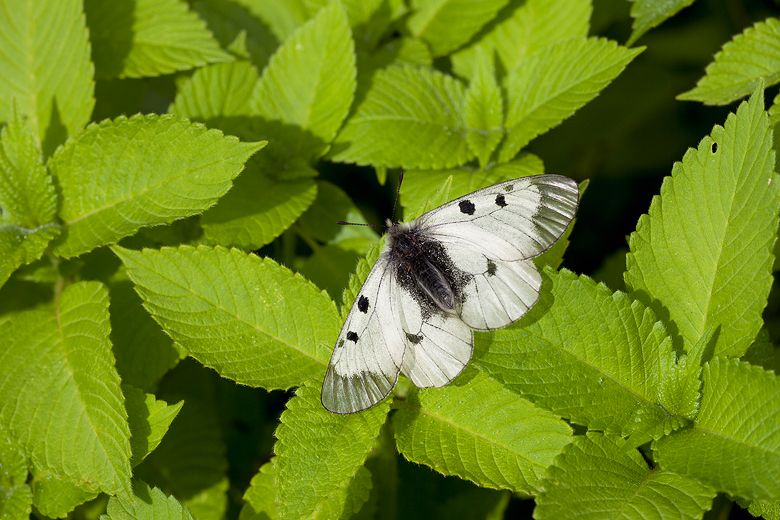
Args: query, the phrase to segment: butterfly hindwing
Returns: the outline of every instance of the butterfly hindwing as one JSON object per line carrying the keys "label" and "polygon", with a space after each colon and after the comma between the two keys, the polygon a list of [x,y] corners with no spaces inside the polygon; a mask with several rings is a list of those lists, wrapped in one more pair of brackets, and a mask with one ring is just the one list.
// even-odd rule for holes
{"label": "butterfly hindwing", "polygon": [[324,380],[322,394],[322,404],[329,411],[340,414],[353,413],[373,406],[388,395],[396,383],[403,358],[406,340],[401,320],[399,295],[395,289],[395,271],[389,268],[387,258],[380,256],[361,289],[347,317],[337,340]]}
{"label": "butterfly hindwing", "polygon": [[454,200],[421,216],[418,220],[428,236],[444,244],[459,244],[490,258],[507,261],[511,261],[534,258],[549,248],[563,233],[571,222],[578,204],[579,191],[576,182],[566,177],[555,175],[540,175],[512,180],[494,185]]}
{"label": "butterfly hindwing", "polygon": [[473,349],[473,330],[456,315],[446,313],[433,307],[419,304],[418,297],[399,285],[398,292],[400,299],[407,344],[401,371],[407,377],[419,388],[435,387],[440,388],[452,381],[470,361]]}
{"label": "butterfly hindwing", "polygon": [[460,318],[471,328],[479,330],[493,330],[507,326],[520,318],[538,301],[542,278],[532,260],[520,260],[509,262],[489,257],[457,243],[445,245],[446,252],[454,267],[458,269],[463,280],[461,289]]}

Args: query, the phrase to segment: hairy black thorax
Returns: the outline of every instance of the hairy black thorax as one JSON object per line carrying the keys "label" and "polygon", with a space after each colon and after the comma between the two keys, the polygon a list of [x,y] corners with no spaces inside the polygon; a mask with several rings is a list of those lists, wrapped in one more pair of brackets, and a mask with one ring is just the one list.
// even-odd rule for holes
{"label": "hairy black thorax", "polygon": [[407,224],[395,224],[389,228],[387,240],[387,254],[392,268],[396,270],[396,274],[399,285],[407,290],[423,308],[424,313],[441,312],[448,314],[459,314],[462,298],[463,275],[453,264],[441,243],[426,236],[422,228],[415,221]]}

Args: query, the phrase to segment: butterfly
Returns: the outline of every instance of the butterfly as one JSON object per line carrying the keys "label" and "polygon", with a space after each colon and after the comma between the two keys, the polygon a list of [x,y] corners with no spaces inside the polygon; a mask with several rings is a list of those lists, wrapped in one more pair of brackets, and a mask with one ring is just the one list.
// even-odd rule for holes
{"label": "butterfly", "polygon": [[473,330],[493,330],[507,326],[522,317],[538,301],[542,279],[532,259],[549,249],[562,235],[573,219],[578,206],[579,190],[576,182],[564,176],[545,174],[511,180],[487,187],[449,202],[407,223],[389,223],[384,248],[355,299],[338,337],[323,382],[321,401],[326,410],[339,414],[350,414],[372,407],[388,396],[402,373],[420,388],[443,387],[457,377],[471,359],[473,348]]}

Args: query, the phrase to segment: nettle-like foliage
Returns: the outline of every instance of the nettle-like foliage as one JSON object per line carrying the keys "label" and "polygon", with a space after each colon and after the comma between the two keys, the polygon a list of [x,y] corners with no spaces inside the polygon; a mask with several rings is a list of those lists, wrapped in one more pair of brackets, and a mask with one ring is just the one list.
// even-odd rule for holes
{"label": "nettle-like foliage", "polygon": [[[476,334],[474,361],[456,381],[442,389],[417,390],[402,380],[392,397],[364,412],[347,416],[330,415],[319,403],[322,378],[344,315],[377,256],[379,236],[369,227],[337,227],[336,220],[366,222],[343,188],[320,178],[320,171],[347,163],[373,167],[382,183],[392,168],[407,171],[400,198],[408,216],[492,183],[543,172],[543,161],[523,148],[594,98],[642,51],[589,35],[592,6],[588,0],[230,0],[133,0],[0,0],[0,284],[0,518],[63,517],[78,507],[80,518],[184,518],[259,518],[390,518],[416,507],[427,517],[492,518],[502,515],[512,492],[536,498],[535,518],[701,518],[719,491],[766,518],[777,518],[780,501],[780,379],[772,372],[774,351],[761,317],[770,291],[780,202],[772,129],[779,107],[764,111],[763,84],[780,81],[780,20],[760,22],[724,46],[696,88],[680,97],[719,104],[753,94],[676,164],[630,238],[624,293],[560,268],[567,238],[538,260],[544,280],[540,303],[508,329]],[[244,394],[241,386],[294,391],[279,418],[263,424],[267,445],[236,455],[226,454],[226,439],[242,435],[221,414]],[[632,42],[692,1],[635,1]],[[255,476],[240,489],[231,488],[228,460],[244,460]],[[119,115],[160,101],[166,91],[173,99],[167,114]],[[197,364],[210,368],[225,379],[210,378]]]}

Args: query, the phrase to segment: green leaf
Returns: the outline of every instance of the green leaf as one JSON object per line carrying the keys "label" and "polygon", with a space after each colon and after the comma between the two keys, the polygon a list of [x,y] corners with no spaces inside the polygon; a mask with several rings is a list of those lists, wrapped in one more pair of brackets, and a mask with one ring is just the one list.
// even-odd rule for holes
{"label": "green leaf", "polygon": [[27,462],[24,456],[20,451],[18,446],[8,437],[6,432],[0,427],[0,470],[0,517],[4,520],[26,520],[30,518],[33,497],[31,487],[27,482],[28,475]]}
{"label": "green leaf", "polygon": [[38,259],[42,256],[48,245],[60,232],[60,226],[55,223],[50,223],[31,230],[17,225],[0,224],[0,287],[4,284],[15,270],[22,265],[31,263]]}
{"label": "green leaf", "polygon": [[221,375],[240,383],[269,389],[290,388],[318,376],[322,376],[326,361],[324,357],[318,357],[317,346],[322,342],[329,344],[335,340],[341,323],[334,304],[327,295],[302,278],[271,260],[220,247],[183,247],[139,252],[117,247],[112,248],[125,264],[147,309],[169,335],[201,363],[214,369]]}
{"label": "green leaf", "polygon": [[429,169],[448,168],[465,163],[475,156],[468,146],[466,138],[468,131],[460,116],[465,97],[465,90],[462,84],[453,78],[434,70],[404,66],[393,66],[375,73],[372,87],[354,115],[349,118],[335,142],[330,158],[335,161],[352,162],[363,165]]}
{"label": "green leaf", "polygon": [[[359,466],[351,481],[343,487],[339,487],[332,495],[318,506],[314,513],[307,517],[307,520],[352,518],[356,512],[361,512],[372,488],[371,474],[365,467]],[[240,520],[256,519],[275,520],[279,518],[275,482],[277,472],[272,461],[263,465],[252,480],[244,495],[245,504],[241,511]]]}
{"label": "green leaf", "polygon": [[0,93],[0,121],[12,120],[14,99],[18,104],[20,113],[27,117],[28,123],[45,156],[49,156],[68,136],[74,134],[88,122],[94,106],[93,66],[91,62],[89,36],[82,10],[82,2],[78,0],[43,0],[32,2],[19,2],[15,0],[0,0],[0,47],[3,51],[0,55]]}
{"label": "green leaf", "polygon": [[694,346],[710,325],[715,328],[716,343],[711,354],[738,357],[744,354],[762,326],[762,314],[772,282],[773,248],[777,235],[780,200],[780,177],[773,173],[775,153],[772,149],[772,136],[763,107],[763,97],[760,91],[726,119],[725,127],[715,126],[711,137],[705,137],[696,149],[687,151],[681,163],[675,163],[671,177],[665,179],[659,197],[655,197],[648,213],[640,218],[636,232],[632,233],[625,277],[632,295],[653,308],[657,315],[669,317],[685,346]]}
{"label": "green leaf", "polygon": [[86,485],[80,487],[69,481],[56,478],[49,471],[39,471],[33,467],[32,478],[33,505],[40,513],[51,518],[61,518],[65,517],[78,506],[96,498],[100,493],[86,489]]}
{"label": "green leaf", "polygon": [[780,500],[775,501],[753,501],[748,508],[748,512],[754,516],[758,517],[759,516],[767,520],[780,520]]}
{"label": "green leaf", "polygon": [[472,78],[479,65],[479,55],[481,51],[490,56],[498,56],[497,69],[501,70],[500,76],[515,68],[528,56],[538,50],[559,42],[573,38],[584,38],[588,35],[589,23],[592,8],[590,0],[560,0],[553,2],[546,0],[511,0],[509,4],[482,30],[473,43],[451,55],[453,70],[456,74],[464,78]]}
{"label": "green leaf", "polygon": [[369,498],[372,487],[371,473],[364,466],[359,466],[355,474],[346,486],[340,488],[335,492],[325,501],[319,505],[314,514],[309,517],[311,520],[350,518],[354,517],[357,512],[363,513],[364,506]]}
{"label": "green leaf", "polygon": [[676,432],[655,442],[655,457],[661,466],[673,472],[695,478],[721,491],[752,499],[780,500],[780,379],[772,372],[734,360],[715,358],[704,366],[701,409],[692,429]]}
{"label": "green leaf", "polygon": [[145,226],[160,225],[201,212],[213,204],[230,189],[232,179],[236,177],[249,157],[262,147],[263,143],[241,143],[237,139],[172,116],[138,115],[129,119],[122,117],[90,126],[57,150],[49,165],[62,191],[61,217],[65,224],[64,234],[59,238],[54,252],[65,257],[76,256],[103,245],[113,243]]}
{"label": "green leaf", "polygon": [[707,66],[705,75],[697,83],[696,87],[678,96],[677,99],[700,101],[707,104],[716,105],[727,104],[755,91],[762,79],[766,86],[775,85],[780,79],[780,19],[769,18],[750,27],[727,43],[723,47],[714,57],[714,61]]}
{"label": "green leaf", "polygon": [[126,406],[131,434],[130,442],[132,450],[131,466],[135,467],[158,446],[184,404],[182,401],[170,406],[163,400],[157,400],[153,394],[145,394],[142,390],[123,384],[122,388],[126,401]]}
{"label": "green leaf", "polygon": [[233,117],[244,116],[249,112],[250,100],[259,78],[257,71],[253,65],[246,61],[235,61],[228,63],[221,63],[202,67],[180,85],[175,99],[169,110],[171,114],[202,122],[211,127],[222,127],[221,120]]}
{"label": "green leaf", "polygon": [[317,192],[317,186],[313,179],[281,180],[257,170],[254,166],[254,162],[250,162],[248,170],[235,181],[235,186],[217,205],[202,216],[201,221],[207,239],[215,243],[240,247],[247,250],[255,250],[269,243],[289,227],[314,202]]}
{"label": "green leaf", "polygon": [[207,24],[222,48],[228,49],[242,33],[245,37],[244,43],[252,63],[261,70],[280,43],[267,26],[251,14],[248,8],[233,2],[225,2],[221,0],[198,0],[192,4],[192,8]]}
{"label": "green leaf", "polygon": [[57,201],[53,183],[43,163],[40,151],[35,141],[35,137],[17,110],[14,110],[11,119],[0,133],[0,221],[4,224],[14,224],[24,228],[33,229],[45,224],[52,223],[56,217]]}
{"label": "green leaf", "polygon": [[467,368],[465,373],[449,385],[441,389],[424,389],[412,395],[392,418],[399,450],[409,461],[427,465],[445,475],[454,475],[475,482],[478,486],[535,494],[545,470],[571,439],[571,428],[560,419],[526,401],[477,370]]}
{"label": "green leaf", "polygon": [[626,44],[630,46],[649,30],[661,24],[662,22],[671,17],[684,8],[692,4],[694,0],[630,0],[633,4],[631,8],[631,15],[634,20],[632,26],[633,31]]}
{"label": "green leaf", "polygon": [[452,186],[451,195],[453,199],[473,192],[479,189],[504,181],[544,173],[544,165],[541,159],[533,154],[523,153],[510,162],[501,164],[494,164],[484,170],[476,170],[472,168],[465,167],[443,170],[408,170],[404,175],[404,180],[401,190],[401,201],[405,209],[415,210],[421,208],[431,195],[439,189],[448,177],[452,176]]}
{"label": "green leaf", "polygon": [[509,0],[412,0],[411,5],[413,13],[407,20],[407,26],[412,35],[425,41],[432,49],[434,56],[443,56],[458,48],[470,40],[485,24],[496,16],[497,12],[507,4]]}
{"label": "green leaf", "polygon": [[[305,518],[321,507],[332,509],[333,504],[326,506],[326,501],[334,500],[337,494],[347,500],[350,495],[344,489],[350,486],[372,447],[388,412],[389,400],[361,413],[346,415],[336,415],[325,410],[320,401],[321,372],[314,381],[314,389],[306,383],[298,389],[280,418],[281,423],[276,431],[277,442],[274,449],[277,455],[275,466],[277,473],[276,484],[280,518]],[[366,492],[365,477],[358,477],[364,483],[360,485]]]}
{"label": "green leaf", "polygon": [[244,504],[238,520],[262,519],[263,520],[276,520],[279,518],[278,513],[278,506],[276,502],[276,490],[275,486],[276,472],[273,462],[276,458],[272,458],[270,462],[263,464],[252,479],[243,496]]}
{"label": "green leaf", "polygon": [[584,436],[577,436],[572,444],[564,448],[563,454],[549,470],[549,477],[545,482],[545,492],[539,495],[533,517],[539,520],[565,518],[614,518],[644,520],[650,518],[700,519],[710,507],[715,494],[714,490],[694,480],[660,469],[650,469],[640,453],[636,450],[624,451],[623,446],[624,442],[618,437],[591,432]]}
{"label": "green leaf", "polygon": [[123,382],[143,390],[151,391],[166,372],[173,368],[186,354],[181,347],[177,348],[170,337],[166,335],[143,307],[141,299],[135,291],[132,282],[125,280],[110,285],[110,296],[111,336],[117,369]]}
{"label": "green leaf", "polygon": [[133,483],[134,491],[134,497],[130,499],[115,497],[110,498],[107,507],[107,514],[101,516],[101,520],[139,520],[144,519],[167,520],[192,520],[193,518],[187,509],[173,497],[168,497],[160,490],[156,488],[151,488],[145,483],[136,479]]}
{"label": "green leaf", "polygon": [[346,15],[339,4],[335,3],[330,7],[323,9],[310,21],[299,28],[291,38],[284,43],[271,58],[268,65],[264,70],[252,97],[254,112],[265,119],[295,126],[324,143],[330,143],[346,117],[354,95],[356,83],[356,70],[354,48]]}
{"label": "green leaf", "polygon": [[18,442],[37,468],[50,471],[55,476],[111,494],[130,495],[130,434],[109,339],[108,293],[99,282],[80,282],[67,287],[56,301],[54,308],[20,312],[0,325],[0,418],[0,422]]}
{"label": "green leaf", "polygon": [[84,7],[90,29],[96,76],[100,78],[137,78],[163,75],[202,66],[209,63],[232,61],[233,57],[221,49],[204,22],[188,9],[187,4],[180,0],[136,0],[119,4],[104,2],[100,0],[85,0]]}
{"label": "green leaf", "polygon": [[506,162],[535,137],[554,127],[592,99],[614,79],[643,49],[628,49],[606,39],[590,38],[583,40],[569,40],[538,51],[524,60],[507,75],[505,88],[508,96],[507,114],[505,124],[507,135],[499,155],[499,162]]}
{"label": "green leaf", "polygon": [[477,336],[489,340],[488,345],[477,340],[474,364],[513,390],[558,415],[590,429],[618,433],[638,415],[651,417],[660,422],[668,416],[659,405],[659,394],[665,369],[674,364],[675,354],[665,329],[652,312],[637,301],[632,301],[623,293],[616,293],[584,276],[578,277],[565,269],[558,273],[547,267],[543,273],[543,283],[540,300],[515,326]]}
{"label": "green leaf", "polygon": [[501,90],[495,80],[495,69],[493,62],[492,55],[487,55],[483,48],[478,48],[478,60],[477,69],[470,82],[466,95],[464,110],[464,120],[471,129],[467,137],[470,148],[477,155],[481,169],[485,169],[492,153],[500,142],[503,136],[504,106]]}

